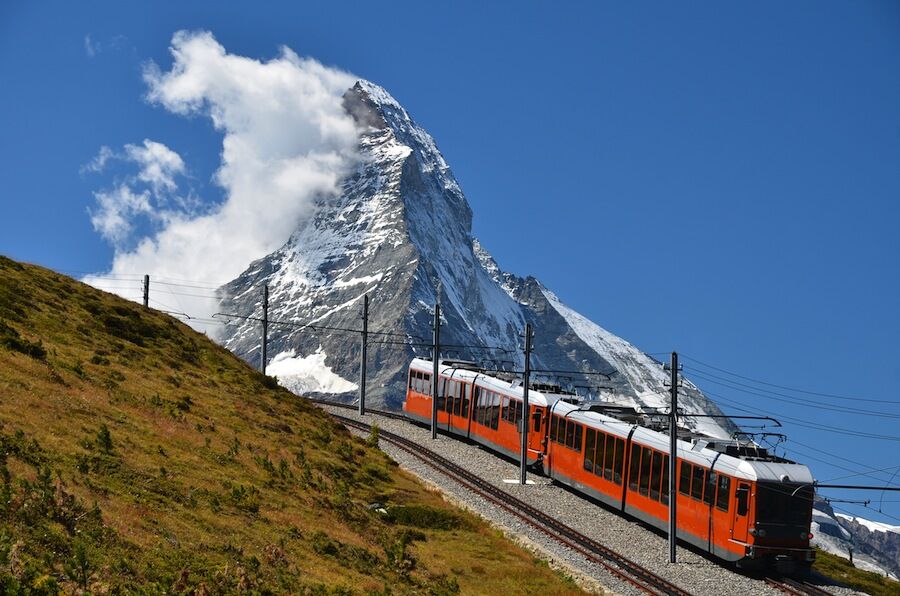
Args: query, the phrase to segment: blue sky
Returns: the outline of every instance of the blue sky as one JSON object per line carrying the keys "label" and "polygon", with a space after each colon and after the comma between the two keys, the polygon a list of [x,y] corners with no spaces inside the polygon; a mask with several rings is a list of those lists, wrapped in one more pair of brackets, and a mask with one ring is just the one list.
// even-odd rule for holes
{"label": "blue sky", "polygon": [[[900,368],[898,296],[900,243],[900,5],[894,2],[629,3],[511,4],[354,3],[227,5],[97,2],[92,4],[4,2],[0,8],[0,178],[3,182],[0,253],[67,272],[108,270],[114,252],[90,224],[94,195],[128,173],[122,160],[99,173],[83,171],[104,144],[114,150],[149,139],[165,144],[185,160],[180,182],[199,202],[220,202],[224,190],[211,180],[220,163],[222,136],[205,117],[181,117],[147,100],[142,72],[148,61],[170,68],[169,44],[178,30],[207,30],[231,53],[264,61],[278,56],[280,46],[376,82],[388,89],[435,138],[474,208],[474,233],[507,271],[538,277],[571,306],[660,359],[674,348],[685,354],[686,372],[708,391],[734,403],[813,423],[900,437]],[[810,464],[821,481],[900,464],[900,442],[842,435],[790,424],[788,454]],[[702,364],[779,385],[886,403],[864,402],[792,392],[739,379]],[[889,517],[846,504],[839,507],[900,525],[900,502],[883,503]],[[838,482],[876,484],[889,480],[892,470],[875,478],[854,475]],[[829,411],[820,405],[865,409],[877,415]],[[734,381],[763,389],[763,395],[743,393]]]}

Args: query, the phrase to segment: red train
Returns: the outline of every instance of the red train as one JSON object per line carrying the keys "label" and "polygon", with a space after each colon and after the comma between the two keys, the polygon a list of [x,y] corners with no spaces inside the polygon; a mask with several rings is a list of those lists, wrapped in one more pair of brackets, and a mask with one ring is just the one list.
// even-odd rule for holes
{"label": "red train", "polygon": [[[465,362],[441,361],[438,398],[438,426],[443,431],[470,439],[504,455],[519,459],[521,444],[520,425],[524,418],[529,425],[528,460],[549,477],[662,530],[668,528],[669,479],[669,434],[646,426],[647,418],[633,409],[578,402],[577,398],[550,386],[534,386],[529,392],[529,412],[524,413],[521,381],[485,372]],[[810,544],[813,495],[811,474],[807,466],[777,457],[758,447],[679,431],[677,493],[678,538],[742,568],[775,567],[785,572],[809,568],[816,555]],[[407,396],[402,409],[410,419],[430,425],[433,361],[416,359],[410,363]]]}

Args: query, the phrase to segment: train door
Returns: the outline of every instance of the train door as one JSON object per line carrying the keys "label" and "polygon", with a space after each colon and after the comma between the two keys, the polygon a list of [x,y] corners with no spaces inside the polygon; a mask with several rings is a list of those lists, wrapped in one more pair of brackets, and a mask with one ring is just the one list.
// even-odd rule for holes
{"label": "train door", "polygon": [[749,519],[750,483],[739,482],[735,494],[735,505],[734,509],[732,538],[737,541],[746,542],[748,537]]}
{"label": "train door", "polygon": [[468,428],[468,421],[470,406],[470,390],[471,386],[461,381],[451,381],[447,383],[449,384],[447,408],[450,425],[453,431],[462,434],[467,434]]}
{"label": "train door", "polygon": [[528,449],[538,452],[543,452],[543,431],[545,423],[544,416],[544,408],[532,406],[530,408],[532,412],[530,418],[530,424],[528,436]]}

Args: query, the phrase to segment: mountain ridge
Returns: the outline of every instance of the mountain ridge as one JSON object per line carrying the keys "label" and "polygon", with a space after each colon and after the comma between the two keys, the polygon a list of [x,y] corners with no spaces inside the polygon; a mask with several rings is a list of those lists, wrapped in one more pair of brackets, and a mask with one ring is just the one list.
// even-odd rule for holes
{"label": "mountain ridge", "polygon": [[[369,329],[392,335],[375,336],[369,347],[371,380],[366,391],[373,401],[397,409],[405,392],[405,366],[413,356],[429,356],[433,304],[439,300],[442,306],[442,345],[476,346],[441,355],[487,361],[487,365],[522,368],[520,336],[526,321],[536,326],[533,370],[576,370],[570,381],[573,385],[596,386],[603,373],[611,375],[592,396],[650,411],[668,406],[667,375],[661,365],[626,341],[603,329],[564,305],[556,295],[531,276],[522,277],[503,271],[471,231],[473,212],[435,141],[387,91],[372,83],[360,80],[344,95],[343,104],[360,126],[359,165],[344,181],[339,196],[317,198],[315,215],[303,223],[282,248],[257,261],[222,289],[224,307],[235,313],[259,312],[262,285],[270,286],[270,319],[297,322],[298,328],[271,328],[269,355],[279,359],[273,371],[285,385],[304,392],[315,388],[317,376],[337,375],[352,385],[358,376],[359,339],[351,334],[327,334],[298,325],[315,324],[348,329],[360,329],[359,307],[363,294],[371,295]],[[225,327],[224,344],[247,360],[259,359],[259,333],[253,322],[234,321]],[[689,412],[722,414],[716,405],[686,380],[680,406]],[[684,418],[685,426],[713,436],[728,437],[736,428],[728,421]],[[323,365],[310,377],[314,354]]]}

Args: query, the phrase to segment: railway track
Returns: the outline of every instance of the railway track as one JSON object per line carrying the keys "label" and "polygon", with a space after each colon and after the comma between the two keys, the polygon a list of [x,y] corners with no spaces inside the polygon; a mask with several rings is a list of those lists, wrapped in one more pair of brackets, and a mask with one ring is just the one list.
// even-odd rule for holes
{"label": "railway track", "polygon": [[830,593],[813,584],[786,577],[765,577],[766,584],[773,588],[793,596],[831,596]]}
{"label": "railway track", "polygon": [[[540,510],[512,496],[446,458],[404,437],[380,429],[379,440],[383,440],[406,452],[459,483],[489,502],[564,545],[605,569],[614,576],[646,593],[657,595],[686,596],[690,593],[640,565],[615,552]],[[365,432],[371,431],[371,425],[335,414],[331,415],[346,426]],[[355,409],[353,405],[339,404],[325,400],[312,400],[318,403],[340,408]],[[404,419],[404,417],[395,413],[370,410],[369,413]]]}

